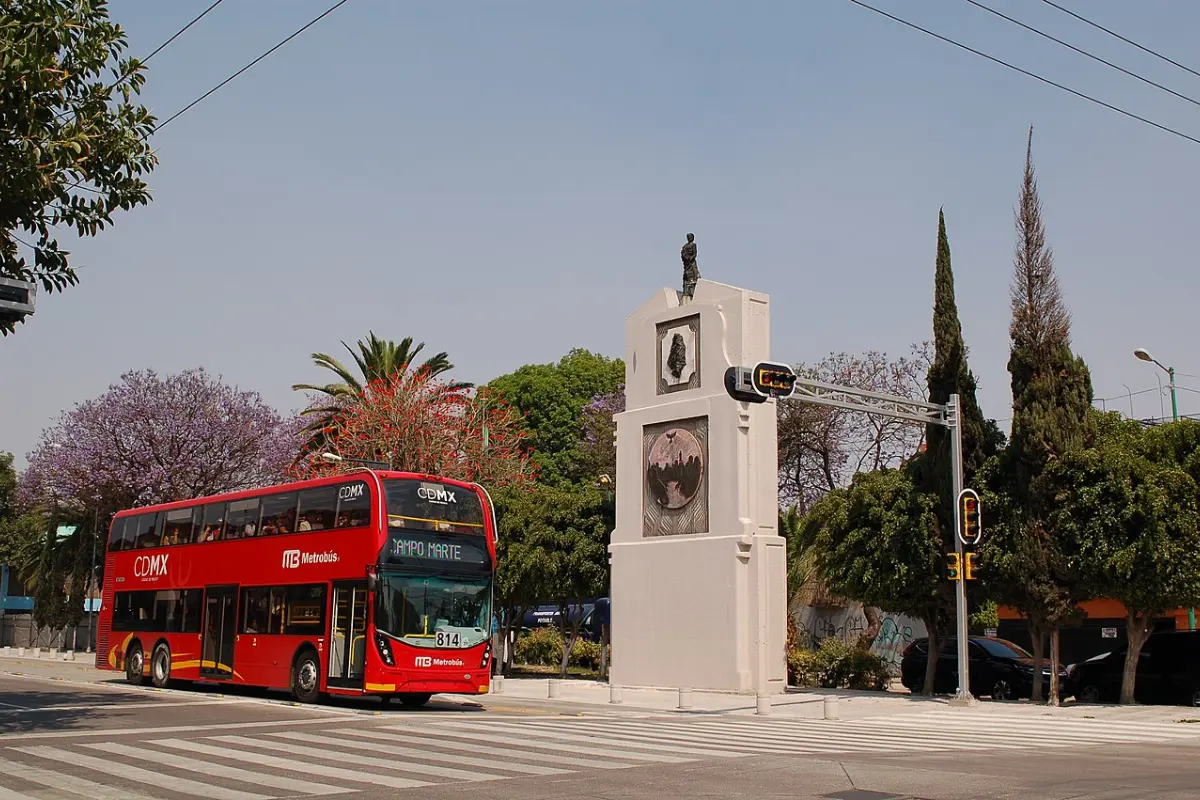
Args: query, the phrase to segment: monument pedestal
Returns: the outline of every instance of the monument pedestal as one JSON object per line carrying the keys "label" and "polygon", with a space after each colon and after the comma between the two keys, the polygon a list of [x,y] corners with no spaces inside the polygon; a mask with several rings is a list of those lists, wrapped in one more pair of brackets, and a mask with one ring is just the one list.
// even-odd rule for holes
{"label": "monument pedestal", "polygon": [[769,302],[766,295],[700,279],[691,303],[682,304],[679,292],[663,289],[628,319],[626,333],[626,411],[617,416],[617,523],[610,544],[612,644],[611,682],[616,685],[775,693],[786,688],[786,547],[778,532],[776,403],[751,404],[734,401],[724,390],[725,369],[769,360]]}

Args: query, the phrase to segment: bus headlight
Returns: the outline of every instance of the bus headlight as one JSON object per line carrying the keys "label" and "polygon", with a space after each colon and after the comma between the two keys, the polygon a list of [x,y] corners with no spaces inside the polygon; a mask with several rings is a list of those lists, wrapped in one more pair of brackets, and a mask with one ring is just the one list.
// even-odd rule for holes
{"label": "bus headlight", "polygon": [[491,649],[491,644],[489,643],[485,648],[480,664],[480,669],[485,669],[490,665]]}
{"label": "bus headlight", "polygon": [[377,650],[381,658],[387,666],[395,666],[395,661],[391,649],[390,644],[387,639],[382,633],[376,632],[375,639]]}

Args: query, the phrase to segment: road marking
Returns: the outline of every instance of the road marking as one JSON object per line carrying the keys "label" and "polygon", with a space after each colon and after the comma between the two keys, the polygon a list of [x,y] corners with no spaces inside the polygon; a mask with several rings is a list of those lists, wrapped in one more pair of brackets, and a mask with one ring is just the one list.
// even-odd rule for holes
{"label": "road marking", "polygon": [[382,741],[390,743],[398,741],[438,747],[443,749],[521,759],[527,761],[537,761],[545,763],[600,769],[628,768],[637,765],[610,761],[603,761],[540,753],[534,751],[500,747],[492,747],[471,742],[452,741],[440,737],[452,734],[424,733],[420,735],[406,735],[375,730],[352,730],[330,732]]}
{"label": "road marking", "polygon": [[277,742],[266,741],[238,736],[217,736],[207,738],[225,743],[246,747],[258,747],[318,759],[349,763],[359,766],[367,766],[403,772],[411,772],[464,781],[482,781],[495,780],[506,777],[488,773],[481,773],[410,762],[400,763],[390,759],[377,758]]}
{"label": "road marking", "polygon": [[[472,766],[535,775],[569,774],[568,770],[483,759],[416,748],[400,747],[393,743],[388,746],[386,751],[389,755],[402,756],[432,761],[440,761],[465,766]],[[353,739],[329,737],[298,732],[276,732],[267,734],[272,737],[332,746],[363,750],[380,753],[379,744],[353,740]]]}
{"label": "road marking", "polygon": [[[124,789],[117,789],[76,776],[44,769],[36,766],[0,759],[0,772],[6,775],[17,776],[26,781],[41,784],[55,790],[80,795],[91,800],[153,800],[152,798]],[[0,786],[0,799],[7,800],[14,795],[4,795],[5,789]]]}
{"label": "road marking", "polygon": [[20,752],[49,760],[54,760],[100,772],[146,785],[160,787],[172,792],[180,792],[220,800],[271,800],[270,796],[237,790],[211,786],[207,784],[176,776],[152,771],[74,752],[46,746],[12,748]]}
{"label": "road marking", "polygon": [[[646,743],[644,738],[638,737],[639,741],[629,741],[618,738],[604,738],[586,734],[575,734],[566,732],[571,728],[552,728],[543,720],[539,719],[523,724],[515,724],[487,721],[488,729],[498,729],[523,737],[549,738],[557,742],[577,742],[585,744],[597,744],[612,747],[629,747],[653,750],[659,752],[691,756],[726,757],[741,755],[737,750],[726,748],[697,748],[655,743]],[[574,726],[574,730],[585,731],[600,719],[587,719],[587,727],[568,721],[552,724]],[[526,740],[527,746],[542,746],[540,743]]]}
{"label": "road marking", "polygon": [[398,789],[426,787],[434,784],[427,782],[329,766],[310,762],[301,762],[259,753],[214,746],[195,741],[176,739],[169,739],[154,742],[155,744],[192,753],[199,753],[241,761],[259,766],[352,781],[353,782],[374,784]]}
{"label": "road marking", "polygon": [[[223,702],[219,700],[210,700],[208,701],[184,702],[138,702],[70,705],[59,705],[36,707],[24,707],[14,706],[9,709],[0,709],[0,714],[20,714],[88,710],[123,709],[165,707],[177,707],[217,705]],[[0,705],[8,705],[1,702]]]}
{"label": "road marking", "polygon": [[81,746],[123,756],[145,760],[172,768],[213,775],[223,778],[254,784],[301,794],[320,795],[347,793],[353,790],[323,784],[261,773],[217,763],[198,760],[175,754],[148,750],[115,743],[94,743]]}
{"label": "road marking", "polygon": [[[235,722],[200,725],[156,727],[141,727],[114,729],[100,729],[84,731],[63,731],[9,734],[0,735],[0,741],[13,740],[64,738],[170,733],[191,733],[199,731],[220,730],[231,728],[241,729],[286,726],[333,724],[337,721],[326,718],[311,719],[247,722]],[[358,720],[347,719],[343,722],[361,722]]]}
{"label": "road marking", "polygon": [[[609,748],[602,748],[571,744],[557,746],[553,743],[531,741],[525,740],[524,744],[529,747],[536,747],[541,749],[565,751],[573,753],[603,757],[613,757],[636,761],[673,764],[684,763],[697,760],[651,753],[627,751]],[[503,735],[488,734],[471,730],[445,729],[434,734],[440,736],[453,736],[454,738],[476,740],[510,745],[514,743],[514,737],[511,733]],[[402,726],[389,726],[389,729],[415,733],[415,728]],[[582,741],[602,744],[603,742],[583,737],[574,737],[576,741]]]}
{"label": "road marking", "polygon": [[9,703],[4,702],[0,702],[0,706],[4,706],[8,709],[19,710],[33,710],[32,707],[25,706]]}
{"label": "road marking", "polygon": [[0,786],[0,800],[40,800],[38,798],[9,789]]}

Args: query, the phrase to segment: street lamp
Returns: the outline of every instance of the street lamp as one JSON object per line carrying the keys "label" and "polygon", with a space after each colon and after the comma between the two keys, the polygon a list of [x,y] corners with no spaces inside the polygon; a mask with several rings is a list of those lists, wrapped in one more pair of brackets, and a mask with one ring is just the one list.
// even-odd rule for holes
{"label": "street lamp", "polygon": [[391,465],[387,463],[373,460],[361,459],[346,457],[328,452],[320,453],[321,460],[327,463],[351,463],[363,465],[372,468],[376,469],[391,470]]}
{"label": "street lamp", "polygon": [[[1175,380],[1175,371],[1173,367],[1165,366],[1151,355],[1145,348],[1138,348],[1134,350],[1134,356],[1140,360],[1152,363],[1167,372],[1169,379],[1173,421],[1178,421],[1178,413]],[[1196,622],[1195,607],[1188,609],[1188,620],[1189,630],[1196,630]]]}
{"label": "street lamp", "polygon": [[1178,414],[1175,379],[1175,369],[1164,365],[1153,357],[1145,348],[1136,348],[1134,352],[1135,357],[1143,361],[1152,363],[1167,372],[1169,379],[1170,393],[1171,397],[1173,421],[1178,421]]}

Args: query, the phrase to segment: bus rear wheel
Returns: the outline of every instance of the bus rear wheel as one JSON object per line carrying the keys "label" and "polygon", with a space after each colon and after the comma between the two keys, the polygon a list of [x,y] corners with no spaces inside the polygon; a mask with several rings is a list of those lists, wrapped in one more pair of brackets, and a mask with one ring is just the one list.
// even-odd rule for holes
{"label": "bus rear wheel", "polygon": [[401,703],[406,708],[418,708],[423,706],[428,703],[432,695],[429,693],[402,693],[397,696]]}
{"label": "bus rear wheel", "polygon": [[126,678],[128,683],[137,686],[144,685],[144,652],[140,643],[134,643],[126,653],[125,664]]}
{"label": "bus rear wheel", "polygon": [[155,687],[162,689],[168,688],[176,684],[171,678],[171,656],[169,646],[165,643],[160,643],[153,651],[151,663],[151,678]]}
{"label": "bus rear wheel", "polygon": [[316,652],[312,650],[304,650],[294,662],[292,674],[292,692],[298,702],[309,704],[317,702],[320,697],[320,663]]}

